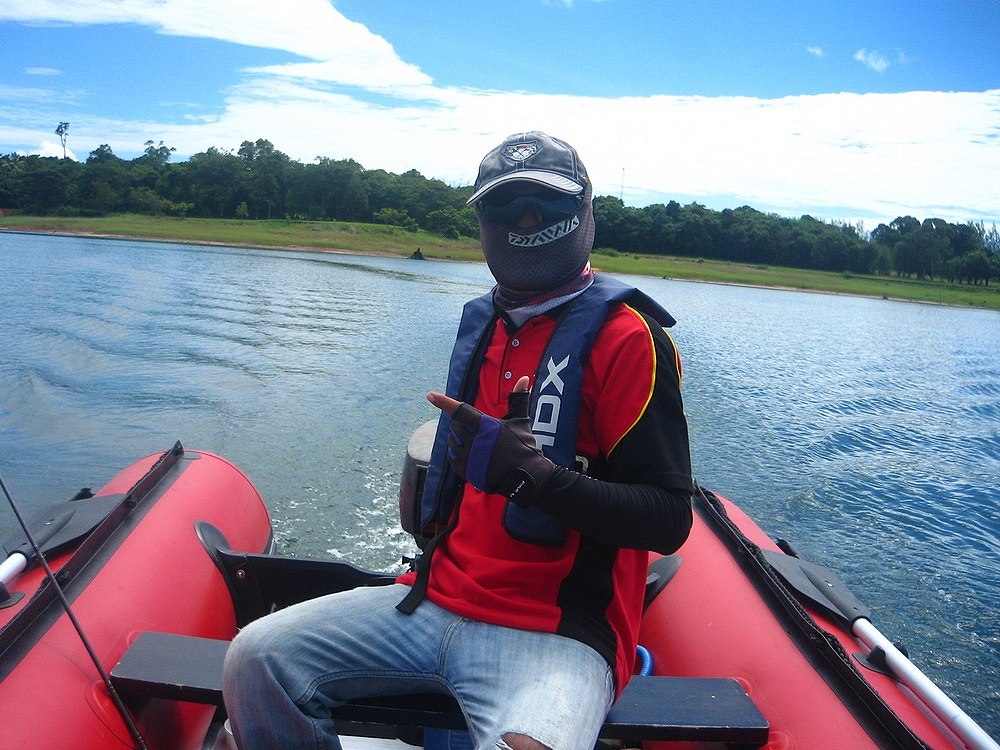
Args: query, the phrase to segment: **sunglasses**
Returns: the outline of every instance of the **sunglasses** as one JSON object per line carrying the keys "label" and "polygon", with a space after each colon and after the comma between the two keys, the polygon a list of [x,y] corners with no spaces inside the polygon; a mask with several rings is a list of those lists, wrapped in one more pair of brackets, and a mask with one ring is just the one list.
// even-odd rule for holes
{"label": "sunglasses", "polygon": [[540,220],[539,224],[548,225],[571,218],[579,212],[583,202],[582,194],[577,196],[551,191],[528,195],[509,191],[493,191],[475,204],[482,219],[488,222],[498,224],[516,224],[529,208]]}

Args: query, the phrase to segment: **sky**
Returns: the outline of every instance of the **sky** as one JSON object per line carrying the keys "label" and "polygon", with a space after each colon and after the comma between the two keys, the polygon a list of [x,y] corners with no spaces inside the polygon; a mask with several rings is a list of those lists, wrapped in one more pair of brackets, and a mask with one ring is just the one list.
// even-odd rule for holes
{"label": "sky", "polygon": [[124,160],[141,155],[148,141],[174,148],[175,163],[211,148],[235,152],[243,141],[265,139],[298,162],[352,158],[368,169],[418,172],[456,186],[472,184],[481,156],[511,133],[541,129],[576,146],[599,195],[612,195],[635,207],[675,200],[720,210],[748,205],[764,212],[862,224],[868,231],[899,216],[1000,223],[1000,2],[991,0],[285,0],[0,0],[0,152],[63,156],[57,124],[69,122],[66,156],[82,161],[103,143]]}

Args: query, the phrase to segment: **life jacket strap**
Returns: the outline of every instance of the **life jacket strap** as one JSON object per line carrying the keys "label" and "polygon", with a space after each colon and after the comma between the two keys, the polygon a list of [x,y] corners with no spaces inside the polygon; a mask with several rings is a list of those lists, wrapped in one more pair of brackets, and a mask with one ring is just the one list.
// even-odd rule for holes
{"label": "life jacket strap", "polygon": [[417,576],[407,595],[396,605],[396,609],[405,614],[410,615],[424,599],[428,588],[431,558],[440,541],[457,526],[460,497],[456,501],[456,506],[449,523],[430,540],[415,561],[415,565]]}

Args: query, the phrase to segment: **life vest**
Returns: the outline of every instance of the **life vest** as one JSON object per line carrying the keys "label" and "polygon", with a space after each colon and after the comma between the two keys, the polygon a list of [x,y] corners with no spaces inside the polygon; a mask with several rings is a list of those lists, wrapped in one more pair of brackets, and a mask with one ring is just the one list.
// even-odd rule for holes
{"label": "life vest", "polygon": [[[590,286],[561,310],[556,327],[540,360],[531,395],[529,410],[534,435],[545,456],[558,465],[573,469],[577,461],[576,450],[585,363],[608,314],[615,304],[625,303],[650,316],[664,327],[672,327],[676,321],[667,311],[641,291],[613,278],[598,275]],[[485,350],[492,336],[498,315],[490,292],[465,304],[450,364],[446,387],[446,394],[465,403],[474,403]],[[425,532],[448,522],[464,483],[452,470],[446,458],[450,417],[442,411],[438,424],[421,500],[421,527]],[[504,523],[509,533],[523,541],[558,546],[565,541],[565,525],[537,508],[523,508],[508,501]]]}

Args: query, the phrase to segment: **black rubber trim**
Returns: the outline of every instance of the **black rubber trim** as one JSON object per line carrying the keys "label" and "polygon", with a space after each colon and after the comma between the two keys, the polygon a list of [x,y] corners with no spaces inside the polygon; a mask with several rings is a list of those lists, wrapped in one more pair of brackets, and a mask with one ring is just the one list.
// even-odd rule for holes
{"label": "black rubber trim", "polygon": [[782,623],[797,647],[850,711],[873,740],[882,748],[899,748],[909,750],[931,750],[928,746],[900,719],[859,672],[838,639],[820,627],[800,604],[765,558],[762,550],[745,536],[728,515],[720,499],[710,491],[699,486],[695,491],[693,505],[696,512],[709,523],[720,540],[724,542],[771,610]]}
{"label": "black rubber trim", "polygon": [[[75,601],[100,572],[104,566],[155,503],[174,482],[187,465],[183,446],[178,441],[172,448],[161,455],[144,476],[140,478],[96,528],[82,540],[74,553],[55,575],[69,603]],[[65,612],[50,581],[44,580],[25,607],[0,631],[0,680],[5,679]],[[189,460],[199,458],[198,453],[187,456]]]}

